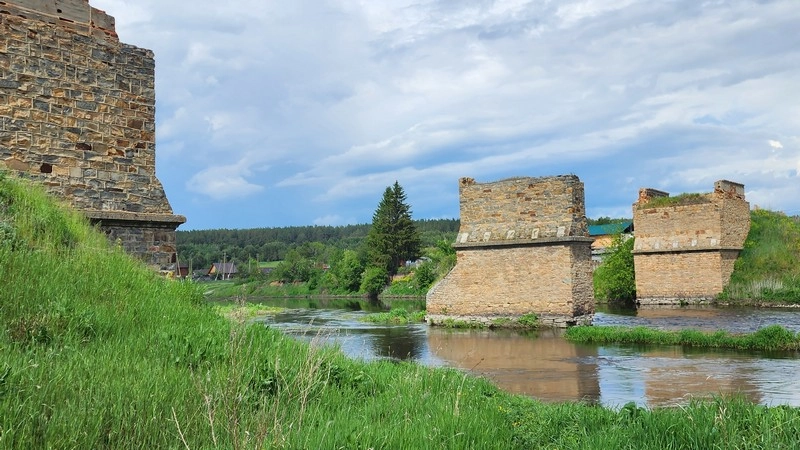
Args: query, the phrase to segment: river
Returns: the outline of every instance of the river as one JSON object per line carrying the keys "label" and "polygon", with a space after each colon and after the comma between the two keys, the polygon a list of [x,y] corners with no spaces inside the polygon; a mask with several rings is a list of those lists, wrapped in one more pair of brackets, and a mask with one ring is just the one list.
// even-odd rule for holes
{"label": "river", "polygon": [[[391,358],[415,361],[424,365],[455,367],[489,379],[502,389],[548,401],[583,401],[610,407],[619,407],[630,402],[647,407],[685,405],[690,399],[722,394],[738,393],[759,404],[800,406],[800,354],[687,349],[668,346],[631,346],[574,344],[565,340],[561,330],[546,330],[524,333],[508,331],[473,330],[452,330],[420,324],[396,326],[370,324],[359,320],[367,312],[343,309],[294,309],[272,316],[261,318],[264,324],[301,339],[336,345],[348,356],[368,360]],[[599,310],[594,319],[594,325],[648,326],[663,329],[727,330],[733,332],[751,332],[768,325],[777,324],[796,332],[800,331],[800,310],[778,309],[692,307],[653,307],[636,310]]]}

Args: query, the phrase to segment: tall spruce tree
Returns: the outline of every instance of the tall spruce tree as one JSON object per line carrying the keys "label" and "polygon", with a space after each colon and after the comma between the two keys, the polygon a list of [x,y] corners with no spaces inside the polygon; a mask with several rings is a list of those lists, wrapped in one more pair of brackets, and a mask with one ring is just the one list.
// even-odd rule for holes
{"label": "tall spruce tree", "polygon": [[374,215],[372,224],[366,240],[370,265],[377,267],[385,268],[389,275],[395,275],[402,263],[419,255],[421,243],[420,235],[412,219],[410,206],[406,202],[406,196],[402,188],[396,180],[393,186],[387,187]]}

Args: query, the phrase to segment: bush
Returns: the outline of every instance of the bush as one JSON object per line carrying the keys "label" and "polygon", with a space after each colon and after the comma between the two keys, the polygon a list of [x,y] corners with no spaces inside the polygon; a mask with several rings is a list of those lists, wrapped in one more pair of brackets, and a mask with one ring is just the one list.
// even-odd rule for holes
{"label": "bush", "polygon": [[383,290],[386,287],[388,278],[388,273],[385,268],[380,267],[370,266],[364,272],[362,276],[361,291],[371,297],[376,298]]}
{"label": "bush", "polygon": [[622,235],[616,235],[600,266],[594,272],[594,290],[595,298],[599,300],[630,302],[636,299],[635,275],[633,254],[634,238],[624,239]]}
{"label": "bush", "polygon": [[433,268],[433,263],[427,262],[421,265],[415,270],[414,275],[414,281],[417,287],[422,291],[426,291],[436,279],[436,274]]}

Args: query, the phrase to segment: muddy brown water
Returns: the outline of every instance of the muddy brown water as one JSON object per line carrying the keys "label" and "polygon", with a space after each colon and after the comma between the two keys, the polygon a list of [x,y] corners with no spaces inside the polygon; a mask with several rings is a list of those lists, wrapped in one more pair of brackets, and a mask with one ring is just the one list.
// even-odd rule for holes
{"label": "muddy brown water", "polygon": [[[347,356],[368,360],[390,358],[415,361],[424,365],[455,367],[489,379],[502,389],[548,401],[583,401],[617,408],[629,402],[648,407],[686,404],[692,398],[738,393],[759,404],[800,406],[800,354],[687,349],[668,346],[631,346],[574,344],[565,340],[561,331],[548,330],[531,333],[479,330],[451,330],[419,324],[392,326],[365,323],[359,320],[367,312],[338,309],[297,309],[262,319],[264,324],[301,339],[339,346]],[[636,310],[599,310],[594,321],[596,325],[648,326],[663,329],[727,330],[733,332],[751,332],[768,325],[777,324],[796,332],[800,332],[800,310],[708,307],[652,308]]]}

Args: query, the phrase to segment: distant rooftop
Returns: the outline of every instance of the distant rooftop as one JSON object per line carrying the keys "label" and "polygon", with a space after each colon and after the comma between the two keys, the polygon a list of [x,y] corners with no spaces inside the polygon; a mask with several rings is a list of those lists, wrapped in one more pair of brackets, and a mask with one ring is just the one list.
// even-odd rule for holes
{"label": "distant rooftop", "polygon": [[633,221],[625,221],[623,222],[599,225],[588,225],[588,231],[590,236],[595,236],[610,235],[622,233],[630,233],[633,229]]}

